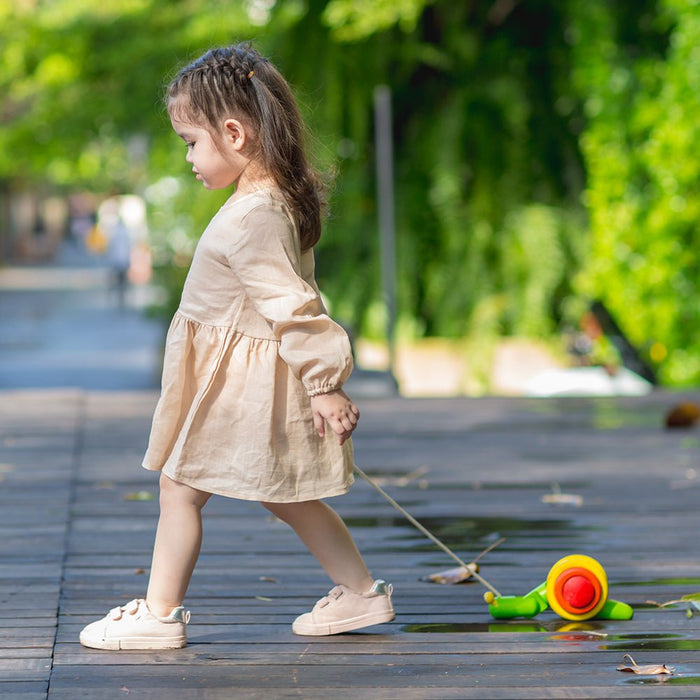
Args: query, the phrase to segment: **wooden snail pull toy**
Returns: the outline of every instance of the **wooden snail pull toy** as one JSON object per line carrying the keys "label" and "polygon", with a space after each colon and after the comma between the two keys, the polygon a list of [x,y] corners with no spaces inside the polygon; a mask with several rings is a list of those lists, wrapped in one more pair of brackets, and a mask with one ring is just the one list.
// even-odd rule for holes
{"label": "wooden snail pull toy", "polygon": [[495,596],[491,590],[484,593],[484,599],[488,604],[491,615],[499,620],[520,617],[531,618],[549,607],[562,618],[576,621],[592,619],[630,620],[633,616],[633,610],[628,604],[608,599],[608,583],[605,571],[598,561],[586,555],[574,554],[565,557],[556,562],[549,571],[546,581],[524,596]]}

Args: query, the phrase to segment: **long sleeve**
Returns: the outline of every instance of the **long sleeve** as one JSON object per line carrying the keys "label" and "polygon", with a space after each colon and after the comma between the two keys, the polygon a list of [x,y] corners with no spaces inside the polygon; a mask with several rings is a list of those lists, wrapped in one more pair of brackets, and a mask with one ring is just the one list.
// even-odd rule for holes
{"label": "long sleeve", "polygon": [[[280,344],[280,355],[294,373],[302,382],[308,394],[313,395],[337,389],[343,384],[352,371],[352,356],[348,337],[344,330],[328,316],[314,282],[303,278],[300,247],[294,223],[280,204],[265,205],[254,208],[246,214],[228,249],[227,258],[233,272],[239,280],[255,310],[267,321]],[[303,255],[313,255],[310,251]]]}

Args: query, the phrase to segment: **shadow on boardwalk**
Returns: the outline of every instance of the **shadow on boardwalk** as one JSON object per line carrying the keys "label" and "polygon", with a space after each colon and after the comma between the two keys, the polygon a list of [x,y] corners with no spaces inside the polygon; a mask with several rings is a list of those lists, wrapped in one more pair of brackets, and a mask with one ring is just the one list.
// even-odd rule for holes
{"label": "shadow on boardwalk", "polygon": [[[333,503],[348,522],[374,573],[394,583],[397,620],[380,628],[329,638],[294,637],[290,622],[330,587],[323,574],[290,531],[255,504],[214,497],[205,511],[205,544],[186,604],[192,611],[188,648],[171,652],[104,652],[82,649],[76,639],[81,627],[115,605],[144,594],[157,511],[155,475],[139,468],[157,395],[153,377],[163,330],[130,315],[131,330],[111,334],[109,302],[103,283],[92,281],[89,294],[76,290],[21,293],[16,282],[10,304],[7,283],[0,297],[3,313],[16,313],[0,344],[0,500],[2,625],[0,629],[0,695],[3,699],[228,698],[683,698],[700,697],[700,613],[689,617],[686,603],[660,609],[646,601],[666,602],[700,591],[700,563],[697,540],[700,487],[700,430],[664,431],[663,413],[680,398],[663,392],[637,399],[563,400],[370,398],[360,401],[363,417],[355,442],[357,462],[434,532],[468,560],[502,535],[507,541],[483,559],[481,573],[504,594],[524,594],[543,581],[553,563],[568,553],[585,553],[597,558],[607,569],[611,596],[636,607],[633,621],[566,622],[548,610],[533,620],[494,621],[488,614],[481,585],[438,586],[419,579],[453,564],[365,483]],[[631,676],[615,670],[627,652],[639,663],[665,663],[677,668],[674,677]],[[581,505],[546,503],[542,497],[556,489],[579,496]],[[109,383],[94,384],[102,366],[115,370]]]}

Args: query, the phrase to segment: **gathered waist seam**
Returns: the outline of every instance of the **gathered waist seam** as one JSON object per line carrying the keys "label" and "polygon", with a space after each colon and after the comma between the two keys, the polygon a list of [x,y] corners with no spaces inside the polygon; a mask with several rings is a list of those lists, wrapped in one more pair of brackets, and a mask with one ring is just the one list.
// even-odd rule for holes
{"label": "gathered waist seam", "polygon": [[280,343],[279,339],[275,338],[255,336],[235,328],[231,326],[215,324],[203,322],[196,319],[192,318],[178,309],[175,315],[180,317],[186,321],[209,328],[214,328],[232,332],[233,334],[253,340],[258,340],[276,343]]}

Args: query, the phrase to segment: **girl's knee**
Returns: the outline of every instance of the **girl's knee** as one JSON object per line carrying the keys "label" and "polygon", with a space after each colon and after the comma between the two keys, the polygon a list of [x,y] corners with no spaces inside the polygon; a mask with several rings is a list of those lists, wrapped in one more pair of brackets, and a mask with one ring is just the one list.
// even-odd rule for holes
{"label": "girl's knee", "polygon": [[181,485],[176,482],[161,472],[159,480],[159,491],[161,504],[164,500],[168,500],[175,497],[178,492]]}
{"label": "girl's knee", "polygon": [[193,488],[185,484],[175,481],[161,472],[159,484],[160,486],[160,502],[161,508],[173,505],[178,505],[187,506],[192,505],[201,508],[205,505],[211,495]]}

